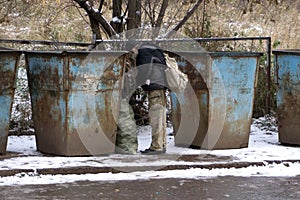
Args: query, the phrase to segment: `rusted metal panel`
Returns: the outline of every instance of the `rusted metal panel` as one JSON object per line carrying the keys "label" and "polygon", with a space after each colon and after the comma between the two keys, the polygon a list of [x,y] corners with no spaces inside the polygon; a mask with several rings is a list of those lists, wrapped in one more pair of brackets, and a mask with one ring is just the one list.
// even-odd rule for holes
{"label": "rusted metal panel", "polygon": [[[186,90],[180,98],[182,98],[180,106],[178,104],[178,98],[173,94],[172,101],[176,103],[173,109],[173,123],[176,134],[175,139],[175,144],[179,146],[192,146],[207,149],[223,149],[247,147],[249,138],[251,121],[254,99],[255,84],[257,76],[257,67],[260,54],[256,53],[218,52],[205,55],[210,57],[203,60],[203,53],[196,53],[185,55],[186,61],[181,61],[186,64],[180,64],[181,70],[188,74],[188,75],[194,94]],[[180,119],[185,118],[184,114],[180,111],[180,107],[191,107],[186,109],[192,113],[196,113],[190,108],[195,106],[188,102],[192,99],[191,95],[196,94],[198,102],[198,112],[199,122],[196,134],[186,128],[183,134],[178,128],[182,123]],[[190,120],[198,116],[191,117]],[[187,61],[191,62],[189,65]]]}
{"label": "rusted metal panel", "polygon": [[300,145],[300,49],[296,50],[289,49],[291,50],[277,50],[272,52],[275,56],[275,65],[278,71],[278,86],[279,86],[277,94],[277,109],[278,121],[279,141],[283,144],[293,144]]}
{"label": "rusted metal panel", "polygon": [[33,116],[37,145],[38,150],[45,153],[70,156],[110,154],[114,152],[116,131],[116,122],[118,115],[119,89],[120,70],[122,69],[121,56],[125,52],[100,52],[66,51],[64,52],[26,52],[26,59],[28,67],[28,73],[29,83],[33,112]]}
{"label": "rusted metal panel", "polygon": [[[206,134],[208,126],[208,121],[207,123],[208,115],[208,90],[206,80],[210,71],[204,68],[209,65],[210,60],[206,57],[207,55],[203,54],[188,52],[176,52],[176,54],[170,54],[177,59],[178,66],[184,73],[188,75],[189,80],[190,84],[182,94],[171,93],[172,113],[171,119],[175,134],[175,144],[178,146],[194,146],[194,143],[202,143]],[[198,68],[195,67],[197,64]]]}
{"label": "rusted metal panel", "polygon": [[6,153],[6,149],[9,129],[9,123],[10,119],[13,100],[14,95],[15,83],[16,70],[19,59],[21,53],[20,51],[8,50],[0,50],[0,106],[1,104],[0,111],[0,154],[4,154]]}

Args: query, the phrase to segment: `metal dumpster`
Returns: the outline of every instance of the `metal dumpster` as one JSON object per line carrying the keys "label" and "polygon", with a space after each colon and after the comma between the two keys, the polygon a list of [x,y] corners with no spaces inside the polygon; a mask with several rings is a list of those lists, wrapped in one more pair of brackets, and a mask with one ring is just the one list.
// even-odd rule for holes
{"label": "metal dumpster", "polygon": [[6,149],[9,129],[9,125],[10,119],[13,100],[15,87],[15,80],[16,70],[19,59],[20,56],[22,52],[14,50],[0,50],[0,106],[1,104],[0,111],[0,154],[4,154],[6,153]]}
{"label": "metal dumpster", "polygon": [[[180,53],[181,59],[178,63],[180,68],[188,75],[190,81],[191,87],[186,89],[184,93],[179,95],[174,93],[171,94],[172,108],[172,118],[175,135],[175,145],[193,147],[207,149],[226,149],[247,147],[249,138],[254,99],[254,93],[258,70],[258,63],[259,57],[263,54],[252,52],[217,52],[205,54],[195,52],[193,53],[189,52],[187,53]],[[197,114],[193,116],[196,111],[193,104],[190,99],[194,99],[191,95],[196,95],[199,110]],[[199,117],[196,133],[187,127],[192,127],[192,121]],[[182,125],[181,120],[186,118],[187,125]],[[203,58],[209,56],[211,59]]]}
{"label": "metal dumpster", "polygon": [[300,49],[291,49],[289,50],[274,50],[273,53],[275,56],[275,65],[277,70],[278,80],[277,104],[278,125],[279,137],[279,142],[283,144],[289,144],[300,145]]}
{"label": "metal dumpster", "polygon": [[121,64],[121,58],[118,58],[125,52],[77,51],[68,51],[46,52],[29,51],[25,53],[28,70],[28,79],[32,104],[33,116],[37,145],[37,149],[44,153],[69,156],[92,155],[109,154],[115,152],[116,122],[118,115],[119,89]]}

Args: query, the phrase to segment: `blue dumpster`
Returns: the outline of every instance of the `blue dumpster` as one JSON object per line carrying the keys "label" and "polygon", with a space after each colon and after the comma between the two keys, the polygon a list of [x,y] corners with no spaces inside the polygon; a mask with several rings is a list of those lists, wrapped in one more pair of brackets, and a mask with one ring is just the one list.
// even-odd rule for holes
{"label": "blue dumpster", "polygon": [[[219,52],[207,53],[189,52],[187,53],[181,52],[178,60],[179,68],[188,75],[190,81],[191,87],[186,89],[183,94],[178,94],[172,93],[171,97],[172,105],[172,118],[175,135],[175,145],[180,146],[186,146],[207,149],[228,149],[248,147],[254,100],[255,89],[258,70],[258,63],[259,57],[263,54],[254,52]],[[194,95],[197,100],[197,109],[191,101]],[[190,128],[198,126],[196,132]],[[194,114],[198,108],[200,111]]]}
{"label": "blue dumpster", "polygon": [[273,53],[275,56],[275,65],[277,70],[278,80],[277,105],[278,124],[279,138],[279,142],[283,144],[289,144],[300,145],[300,49],[291,49],[289,50],[274,50]]}
{"label": "blue dumpster", "polygon": [[6,149],[9,129],[9,123],[10,119],[13,100],[14,95],[16,70],[19,59],[21,53],[20,51],[10,50],[0,50],[0,106],[1,104],[0,111],[0,154],[4,154],[6,153]]}
{"label": "blue dumpster", "polygon": [[25,53],[28,67],[28,78],[32,105],[34,125],[38,150],[44,153],[69,156],[92,155],[109,154],[115,152],[116,124],[118,114],[119,90],[121,63],[122,58],[118,58],[125,52],[77,51],[59,51],[55,52],[39,51],[29,51]]}

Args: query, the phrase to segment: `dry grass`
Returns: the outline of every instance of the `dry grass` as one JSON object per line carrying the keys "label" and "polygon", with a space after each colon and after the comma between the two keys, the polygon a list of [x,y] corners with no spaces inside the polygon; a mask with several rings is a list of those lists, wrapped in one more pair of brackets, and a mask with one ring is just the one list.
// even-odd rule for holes
{"label": "dry grass", "polygon": [[246,6],[240,3],[243,1],[225,1],[228,3],[215,3],[211,0],[207,7],[211,25],[211,31],[215,37],[231,36],[229,37],[238,36],[271,36],[274,47],[287,49],[288,48],[300,48],[300,35],[298,34],[300,31],[300,17],[299,13],[300,9],[300,1],[287,1],[287,0],[278,5],[268,3],[270,1],[260,1],[261,3]]}
{"label": "dry grass", "polygon": [[[79,11],[71,0],[61,0],[59,4],[54,1],[49,0],[44,3],[38,1],[35,3],[23,3],[16,4],[12,12],[8,15],[6,20],[0,24],[0,30],[1,28],[0,36],[1,38],[14,39],[43,40],[62,41],[71,41],[86,42],[91,40],[91,30],[85,16],[81,16]],[[2,8],[2,12],[0,16],[0,20],[4,13],[5,9]]]}
{"label": "dry grass", "polygon": [[[203,19],[201,15],[203,12],[203,4],[199,9],[198,14],[191,19],[188,25],[192,30],[191,36],[195,37],[204,36],[222,37],[243,36],[271,36],[274,43],[279,48],[299,48],[300,44],[300,17],[299,13],[300,9],[300,1],[288,0],[283,1],[278,5],[267,3],[270,1],[261,1],[252,5],[244,5],[238,0],[232,1],[217,0],[213,1],[207,1],[206,10],[207,17],[206,21],[210,24],[206,27],[205,31],[209,31],[209,34],[201,34],[201,23]],[[8,3],[2,3],[2,7],[0,10],[0,38],[22,39],[64,41],[70,41],[89,42],[91,39],[91,30],[83,10],[78,9],[72,0],[61,0],[57,1],[45,0],[42,1],[16,0],[16,4],[12,4],[10,9]],[[180,6],[173,2],[170,7],[169,13],[174,15],[176,8],[181,8],[179,16],[186,12],[187,6]],[[111,7],[106,5],[104,12],[108,18],[111,17]],[[170,18],[165,20],[164,26],[167,28],[172,25]]]}

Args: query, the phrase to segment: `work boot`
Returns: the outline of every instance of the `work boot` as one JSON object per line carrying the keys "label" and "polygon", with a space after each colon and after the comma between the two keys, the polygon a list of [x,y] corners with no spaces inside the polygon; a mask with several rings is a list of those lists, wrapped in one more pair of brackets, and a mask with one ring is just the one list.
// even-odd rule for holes
{"label": "work boot", "polygon": [[161,150],[155,150],[148,148],[150,149],[145,149],[144,151],[140,151],[142,154],[149,155],[163,154],[166,153],[166,148],[164,148]]}

